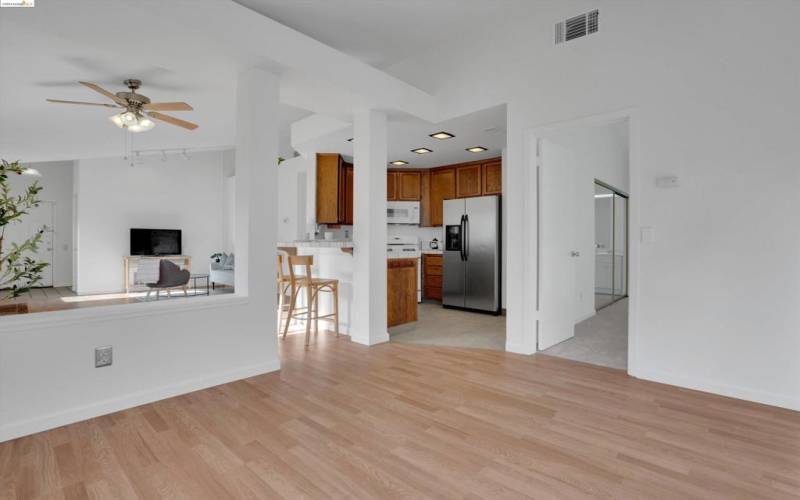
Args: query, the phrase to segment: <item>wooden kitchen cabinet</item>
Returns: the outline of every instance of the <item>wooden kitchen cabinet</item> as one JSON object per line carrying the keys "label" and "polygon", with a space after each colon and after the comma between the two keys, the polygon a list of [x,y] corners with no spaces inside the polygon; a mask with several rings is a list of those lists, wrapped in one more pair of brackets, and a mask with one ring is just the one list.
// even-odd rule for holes
{"label": "wooden kitchen cabinet", "polygon": [[387,322],[389,327],[411,322],[417,320],[417,259],[412,257],[407,259],[388,259],[387,264]]}
{"label": "wooden kitchen cabinet", "polygon": [[419,201],[421,198],[421,177],[419,172],[396,172],[396,186],[397,200],[402,201]]}
{"label": "wooden kitchen cabinet", "polygon": [[456,168],[456,198],[480,196],[482,191],[482,168],[481,164],[469,164],[471,165],[460,166]]}
{"label": "wooden kitchen cabinet", "polygon": [[497,159],[482,164],[482,195],[500,194],[502,191],[502,181],[501,160]]}
{"label": "wooden kitchen cabinet", "polygon": [[443,200],[456,198],[455,169],[449,168],[444,169],[438,169],[431,172],[430,187],[430,226],[441,226],[443,222]]}
{"label": "wooden kitchen cabinet", "polygon": [[393,171],[387,171],[387,201],[394,201],[398,200],[398,194],[397,183],[398,173]]}
{"label": "wooden kitchen cabinet", "polygon": [[420,172],[420,226],[427,227],[431,226],[431,219],[430,178],[430,170]]}
{"label": "wooden kitchen cabinet", "polygon": [[343,201],[344,172],[342,159],[339,154],[317,153],[316,182],[316,223],[321,224],[339,224],[344,211],[339,208]]}
{"label": "wooden kitchen cabinet", "polygon": [[339,154],[319,153],[317,157],[316,182],[316,223],[321,224],[353,224],[353,165],[344,161]]}
{"label": "wooden kitchen cabinet", "polygon": [[344,163],[345,173],[345,204],[344,202],[345,210],[344,219],[343,223],[346,225],[353,225],[353,204],[354,196],[353,191],[354,181],[353,183],[354,176],[353,165],[348,163]]}
{"label": "wooden kitchen cabinet", "polygon": [[422,268],[423,280],[422,293],[424,299],[442,301],[443,256],[440,254],[423,254]]}

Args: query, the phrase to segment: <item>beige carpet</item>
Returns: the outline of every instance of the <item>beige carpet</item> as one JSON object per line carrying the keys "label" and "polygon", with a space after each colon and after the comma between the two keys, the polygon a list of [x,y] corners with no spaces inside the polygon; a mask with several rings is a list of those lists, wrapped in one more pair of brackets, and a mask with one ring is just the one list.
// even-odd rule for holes
{"label": "beige carpet", "polygon": [[628,299],[623,299],[601,310],[594,316],[576,325],[574,337],[541,352],[545,354],[602,366],[626,370],[627,364],[628,337],[627,330]]}
{"label": "beige carpet", "polygon": [[418,321],[394,327],[389,329],[390,341],[397,342],[445,346],[481,348],[505,351],[505,317],[443,308],[440,304],[431,302],[419,304]]}

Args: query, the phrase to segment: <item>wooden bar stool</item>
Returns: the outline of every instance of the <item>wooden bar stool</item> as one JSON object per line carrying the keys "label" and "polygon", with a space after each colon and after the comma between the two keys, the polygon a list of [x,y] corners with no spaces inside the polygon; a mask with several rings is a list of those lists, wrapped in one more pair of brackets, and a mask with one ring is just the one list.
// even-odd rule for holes
{"label": "wooden bar stool", "polygon": [[[318,321],[321,319],[333,321],[336,335],[339,336],[338,293],[338,279],[312,278],[311,267],[313,263],[313,256],[288,256],[291,297],[288,316],[284,326],[283,339],[287,336],[289,321],[293,318],[306,319],[305,345],[309,346],[311,323],[313,319],[315,333],[318,333]],[[319,316],[319,292],[327,292],[332,293],[333,301],[333,312],[324,316]],[[306,306],[303,312],[298,313],[297,300],[299,294],[304,288],[306,292]],[[305,274],[295,274],[295,266],[302,266]]]}
{"label": "wooden bar stool", "polygon": [[288,262],[287,256],[297,255],[297,247],[278,247],[277,262],[277,278],[278,304],[277,318],[278,326],[278,333],[282,328],[282,317],[284,312],[288,310],[289,304],[285,303],[286,296],[291,287],[291,282],[289,274],[285,272],[286,268],[285,264]]}

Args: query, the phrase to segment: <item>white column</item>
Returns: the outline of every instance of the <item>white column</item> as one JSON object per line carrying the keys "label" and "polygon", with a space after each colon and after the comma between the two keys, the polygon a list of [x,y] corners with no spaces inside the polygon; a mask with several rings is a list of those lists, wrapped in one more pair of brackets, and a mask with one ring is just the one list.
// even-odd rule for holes
{"label": "white column", "polygon": [[239,75],[237,87],[235,173],[235,286],[237,294],[247,295],[263,317],[264,333],[276,334],[276,286],[275,282],[276,268],[277,206],[277,178],[279,95],[279,78],[274,74],[258,69],[248,69]]}
{"label": "white column", "polygon": [[386,181],[388,157],[387,146],[387,119],[385,113],[372,110],[365,110],[354,113],[354,225],[353,229],[354,253],[352,324],[350,332],[352,341],[367,345],[372,345],[388,341],[387,320],[387,270]]}

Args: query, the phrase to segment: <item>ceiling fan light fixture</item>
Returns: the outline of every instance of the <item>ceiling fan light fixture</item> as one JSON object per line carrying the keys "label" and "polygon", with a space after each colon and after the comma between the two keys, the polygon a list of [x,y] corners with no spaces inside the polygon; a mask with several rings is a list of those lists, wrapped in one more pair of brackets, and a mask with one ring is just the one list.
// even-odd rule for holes
{"label": "ceiling fan light fixture", "polygon": [[110,119],[117,127],[136,133],[150,130],[155,126],[155,122],[140,113],[136,113],[129,111],[128,111],[111,116]]}

